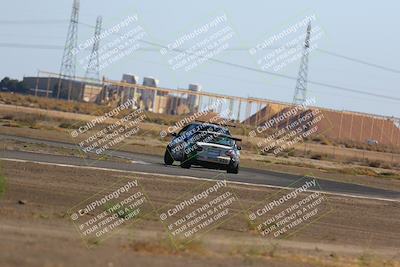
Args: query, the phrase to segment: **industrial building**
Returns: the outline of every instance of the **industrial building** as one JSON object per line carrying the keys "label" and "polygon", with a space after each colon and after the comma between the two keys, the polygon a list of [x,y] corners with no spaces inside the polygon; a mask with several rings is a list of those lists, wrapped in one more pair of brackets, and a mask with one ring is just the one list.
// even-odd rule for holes
{"label": "industrial building", "polygon": [[[200,99],[198,95],[188,95],[187,99],[187,103],[189,110],[193,112],[197,112],[199,109],[199,101]],[[197,84],[189,84],[189,90],[195,92],[200,92],[201,90],[201,85]]]}
{"label": "industrial building", "polygon": [[[197,112],[199,110],[200,100],[199,96],[190,94],[186,96],[179,94],[174,94],[159,87],[159,80],[153,77],[144,77],[143,79],[142,86],[139,85],[139,77],[131,74],[123,74],[121,82],[122,82],[121,86],[117,85],[108,85],[107,88],[108,95],[118,95],[121,102],[125,101],[129,98],[134,98],[142,109],[152,112],[163,114],[178,115]],[[195,92],[201,91],[201,86],[197,84],[189,84],[188,91]]]}
{"label": "industrial building", "polygon": [[97,99],[102,89],[100,84],[87,81],[68,79],[51,76],[49,77],[24,77],[23,80],[24,84],[28,87],[31,94],[38,96],[42,96],[55,98],[62,99],[79,101],[90,102],[95,102]]}

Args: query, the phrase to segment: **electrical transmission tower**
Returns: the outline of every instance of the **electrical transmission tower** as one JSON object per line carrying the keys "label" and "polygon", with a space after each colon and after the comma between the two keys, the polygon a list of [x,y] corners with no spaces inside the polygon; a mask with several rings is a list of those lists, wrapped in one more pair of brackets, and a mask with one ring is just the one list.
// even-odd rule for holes
{"label": "electrical transmission tower", "polygon": [[74,0],[73,5],[71,17],[64,50],[62,60],[60,71],[60,76],[65,76],[74,78],[76,73],[76,52],[77,54],[78,29],[79,11],[80,5],[79,0]]}
{"label": "electrical transmission tower", "polygon": [[85,78],[91,79],[94,80],[100,80],[99,61],[99,54],[100,36],[102,28],[102,17],[98,15],[96,22],[93,45],[90,57],[88,63],[86,71]]}
{"label": "electrical transmission tower", "polygon": [[311,22],[309,22],[307,29],[306,37],[305,39],[302,58],[301,59],[300,67],[296,84],[294,97],[293,98],[293,104],[302,104],[305,102],[307,93],[307,89],[308,67],[308,60],[310,41],[311,26]]}
{"label": "electrical transmission tower", "polygon": [[74,0],[73,5],[68,32],[62,59],[59,78],[57,94],[57,100],[60,96],[61,88],[62,84],[61,81],[63,77],[70,79],[68,93],[68,100],[70,100],[71,93],[72,89],[72,83],[71,79],[75,79],[76,69],[76,52],[77,54],[78,29],[79,11],[80,5],[79,0]]}

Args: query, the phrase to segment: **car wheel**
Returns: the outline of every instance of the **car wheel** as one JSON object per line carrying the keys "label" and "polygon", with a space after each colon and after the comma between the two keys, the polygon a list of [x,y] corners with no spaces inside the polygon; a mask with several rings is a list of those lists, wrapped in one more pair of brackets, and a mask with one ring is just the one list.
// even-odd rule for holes
{"label": "car wheel", "polygon": [[239,170],[239,164],[234,164],[236,165],[230,164],[229,165],[227,169],[227,173],[229,173],[238,174]]}
{"label": "car wheel", "polygon": [[164,155],[164,161],[165,165],[172,165],[174,161],[174,160],[168,148],[167,148]]}
{"label": "car wheel", "polygon": [[181,162],[181,165],[179,165],[183,168],[187,169],[191,168],[191,163],[186,154],[185,153]]}

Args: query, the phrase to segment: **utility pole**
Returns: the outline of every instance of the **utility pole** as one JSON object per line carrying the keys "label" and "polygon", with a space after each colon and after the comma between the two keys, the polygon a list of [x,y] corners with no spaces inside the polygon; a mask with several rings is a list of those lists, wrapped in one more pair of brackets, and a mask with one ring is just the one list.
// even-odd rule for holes
{"label": "utility pole", "polygon": [[61,79],[64,77],[74,79],[76,74],[76,56],[78,43],[78,30],[79,14],[80,4],[79,0],[74,0],[72,10],[69,27],[63,54],[60,70],[59,81],[58,86],[57,99],[60,95]]}
{"label": "utility pole", "polygon": [[85,77],[86,78],[91,79],[96,81],[100,81],[99,60],[99,54],[100,38],[102,27],[102,17],[98,16],[96,21],[96,25],[94,35],[94,40],[92,49],[91,53],[86,70]]}
{"label": "utility pole", "polygon": [[297,105],[302,104],[305,102],[307,93],[307,89],[308,69],[308,58],[310,43],[311,26],[311,22],[309,22],[307,29],[306,37],[305,39],[302,57],[301,60],[300,67],[296,84],[294,97],[293,98],[293,104]]}

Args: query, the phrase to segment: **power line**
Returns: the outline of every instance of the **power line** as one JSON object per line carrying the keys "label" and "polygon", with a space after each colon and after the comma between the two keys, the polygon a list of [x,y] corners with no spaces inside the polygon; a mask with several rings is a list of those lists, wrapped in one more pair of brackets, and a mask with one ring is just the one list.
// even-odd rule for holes
{"label": "power line", "polygon": [[[333,89],[360,94],[376,97],[382,98],[390,100],[400,101],[400,98],[379,94],[371,93],[360,90],[330,84],[322,82],[308,80],[308,83]],[[259,69],[247,66],[221,60],[210,58],[210,61],[229,66],[255,72],[271,75],[278,77],[292,80],[296,81],[298,79],[295,77],[283,74],[266,71]],[[24,48],[47,49],[55,49],[60,50],[64,48],[62,46],[40,45],[23,45],[25,44],[0,43],[0,47],[7,47]],[[157,46],[161,48],[166,48],[164,46],[147,41],[141,40],[141,41],[150,45]],[[174,51],[181,53],[185,51]]]}
{"label": "power line", "polygon": [[0,43],[0,47],[15,48],[24,48],[43,49],[50,49],[59,50],[65,48],[62,46],[56,45],[52,45],[34,44],[30,44],[12,43]]}
{"label": "power line", "polygon": [[[336,57],[348,60],[348,61],[352,61],[357,63],[366,65],[372,67],[387,71],[389,71],[395,73],[400,74],[400,70],[388,67],[382,65],[369,62],[364,60],[351,57],[339,54],[338,53],[329,51],[324,49],[316,48],[315,50],[321,53],[323,53]],[[226,49],[226,51],[248,51],[251,49],[247,47],[234,47]],[[292,49],[296,47],[275,46],[277,47],[271,46],[264,48],[267,49],[281,49],[283,48]],[[81,24],[88,27],[94,28],[94,26],[92,25],[80,22],[80,24]],[[187,49],[181,49],[183,50],[179,50],[177,51],[183,52]],[[151,51],[151,49],[147,48],[146,51]],[[154,51],[158,51],[158,49],[154,49]],[[161,46],[163,47],[161,48],[167,48],[165,47]]]}
{"label": "power line", "polygon": [[316,49],[317,51],[333,56],[345,59],[351,61],[366,65],[372,67],[373,67],[384,70],[399,74],[400,74],[400,70],[399,70],[392,68],[387,67],[373,63],[369,62],[363,60],[350,57],[332,52],[322,49]]}
{"label": "power line", "polygon": [[[372,93],[367,92],[356,89],[349,88],[341,86],[333,85],[324,82],[314,81],[308,80],[308,83],[333,89],[350,92],[354,93],[367,95],[375,97],[387,99],[400,101],[400,98],[380,94]],[[214,62],[250,71],[266,74],[283,78],[293,80],[297,80],[297,77],[295,77],[283,74],[266,71],[259,69],[239,64],[220,60],[212,58],[210,58],[207,60]],[[162,45],[148,41],[140,40],[142,42],[162,48],[169,49]],[[172,49],[172,51],[183,53],[188,53],[178,49]]]}
{"label": "power line", "polygon": [[14,25],[33,24],[45,24],[64,23],[68,23],[68,20],[57,20],[53,19],[55,20],[0,20],[0,24],[10,25],[14,24]]}
{"label": "power line", "polygon": [[[393,68],[370,62],[364,60],[351,57],[334,52],[323,49],[318,48],[314,50],[331,56],[340,58],[368,66],[387,71],[398,74],[400,74],[400,70]],[[0,20],[0,25],[3,24],[46,24],[63,23],[67,23],[69,20],[57,20],[52,20]],[[232,47],[225,50],[226,51],[249,51],[250,48],[246,47]],[[152,48],[142,48],[141,51],[158,51],[158,49]],[[80,22],[83,25],[94,29],[94,26],[89,24]],[[265,47],[265,49],[273,49],[284,48],[282,47],[275,47],[271,46],[269,47]],[[289,50],[294,47],[288,47]],[[6,45],[1,47],[7,47]],[[33,48],[35,47],[30,47]]]}
{"label": "power line", "polygon": [[[362,94],[385,99],[400,101],[400,98],[379,94],[366,92],[361,90],[340,86],[329,84],[324,82],[314,81],[309,80],[308,83],[320,86],[338,90],[360,94]],[[266,74],[282,78],[293,80],[297,80],[297,77],[276,73],[255,68],[243,65],[211,58],[208,58],[209,61],[233,67],[255,72]],[[30,48],[43,49],[62,49],[62,47],[54,45],[33,45],[10,43],[0,43],[0,47]],[[390,68],[385,67],[380,65],[352,58],[324,50],[320,50],[324,53],[330,53],[331,55],[343,58],[363,64],[389,71],[396,73],[400,73],[400,71]],[[139,40],[139,41],[156,47],[169,49],[166,46],[156,43],[144,40]],[[176,49],[171,49],[171,51],[190,54],[184,50]],[[88,27],[94,28],[94,26],[84,23],[80,22],[78,23]],[[117,33],[113,33],[119,36],[121,35]]]}

